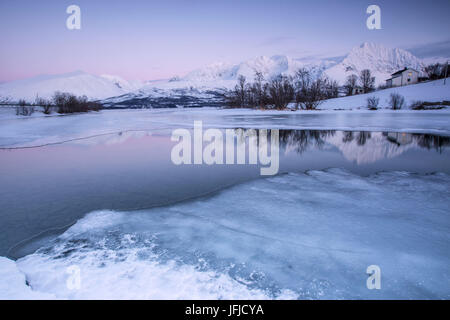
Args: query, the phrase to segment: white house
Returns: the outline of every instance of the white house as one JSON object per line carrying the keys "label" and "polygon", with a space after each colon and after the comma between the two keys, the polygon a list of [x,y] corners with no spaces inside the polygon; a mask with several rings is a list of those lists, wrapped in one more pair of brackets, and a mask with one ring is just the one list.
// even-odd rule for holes
{"label": "white house", "polygon": [[417,70],[410,68],[404,68],[404,69],[396,72],[391,75],[391,78],[386,80],[386,84],[388,87],[392,87],[403,86],[418,83],[419,73]]}
{"label": "white house", "polygon": [[356,95],[365,93],[364,92],[364,89],[362,87],[356,86],[356,87],[352,89],[352,95]]}

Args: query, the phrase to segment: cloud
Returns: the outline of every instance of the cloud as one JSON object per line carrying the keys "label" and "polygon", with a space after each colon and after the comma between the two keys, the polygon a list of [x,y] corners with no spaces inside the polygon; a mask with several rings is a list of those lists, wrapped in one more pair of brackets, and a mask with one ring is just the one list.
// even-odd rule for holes
{"label": "cloud", "polygon": [[444,41],[431,43],[420,45],[419,45],[406,49],[416,56],[420,58],[439,57],[450,57],[450,40],[446,40]]}
{"label": "cloud", "polygon": [[259,47],[272,46],[276,45],[285,44],[296,40],[297,39],[293,37],[281,36],[277,36],[275,37],[271,37],[264,40],[258,44]]}

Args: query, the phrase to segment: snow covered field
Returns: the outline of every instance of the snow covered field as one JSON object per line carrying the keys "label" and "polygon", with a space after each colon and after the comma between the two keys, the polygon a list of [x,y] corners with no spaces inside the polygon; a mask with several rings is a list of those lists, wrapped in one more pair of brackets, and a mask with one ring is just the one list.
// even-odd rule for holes
{"label": "snow covered field", "polygon": [[[363,177],[339,169],[312,171],[256,180],[221,191],[217,195],[149,210],[129,212],[99,211],[88,214],[50,244],[14,263],[5,259],[0,260],[4,272],[0,298],[44,298],[53,297],[61,299],[123,298],[180,299],[306,299],[380,299],[421,299],[450,298],[449,246],[450,242],[448,211],[450,203],[450,177],[446,174],[418,175],[401,172],[389,172]],[[366,285],[366,267],[374,264],[380,266],[382,273],[382,290],[367,290]],[[79,289],[71,289],[67,284],[69,266],[80,271],[81,281]],[[25,286],[24,274],[30,287]]]}
{"label": "snow covered field", "polygon": [[439,80],[401,87],[391,88],[384,90],[376,91],[372,93],[328,100],[319,106],[320,109],[332,110],[335,109],[367,109],[367,97],[375,97],[379,98],[379,108],[390,108],[389,101],[391,93],[397,93],[401,95],[405,98],[405,108],[409,108],[412,103],[417,101],[434,102],[450,101],[450,78],[448,78],[444,86],[444,80]]}

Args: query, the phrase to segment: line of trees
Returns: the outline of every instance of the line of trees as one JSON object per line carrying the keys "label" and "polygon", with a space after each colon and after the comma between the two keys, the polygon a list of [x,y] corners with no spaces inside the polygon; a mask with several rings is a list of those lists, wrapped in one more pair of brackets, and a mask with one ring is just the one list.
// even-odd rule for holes
{"label": "line of trees", "polygon": [[62,114],[65,113],[72,113],[94,111],[98,111],[103,107],[100,103],[88,100],[87,96],[76,96],[72,94],[68,93],[60,92],[56,92],[53,96],[52,100],[54,105],[58,108],[57,112]]}
{"label": "line of trees", "polygon": [[427,74],[430,80],[435,80],[442,79],[448,76],[448,68],[447,64],[435,63],[436,64],[431,64],[425,67],[425,71]]}
{"label": "line of trees", "polygon": [[29,103],[24,100],[19,100],[16,109],[16,114],[21,115],[28,116],[34,113],[36,107],[41,107],[44,114],[50,114],[53,110],[60,114],[64,114],[93,111],[98,111],[103,107],[99,102],[91,101],[85,96],[77,96],[71,93],[61,92],[58,91],[54,93],[51,99],[47,99],[36,97],[34,103]]}
{"label": "line of trees", "polygon": [[235,108],[248,108],[275,109],[279,110],[286,109],[289,103],[295,102],[295,107],[307,110],[315,109],[323,100],[338,97],[339,93],[339,87],[337,82],[324,77],[315,78],[309,69],[303,68],[297,71],[294,76],[285,76],[281,75],[267,81],[261,72],[255,71],[254,82],[247,82],[247,79],[241,75],[238,78],[238,83],[233,90],[228,91],[225,95],[228,105]]}

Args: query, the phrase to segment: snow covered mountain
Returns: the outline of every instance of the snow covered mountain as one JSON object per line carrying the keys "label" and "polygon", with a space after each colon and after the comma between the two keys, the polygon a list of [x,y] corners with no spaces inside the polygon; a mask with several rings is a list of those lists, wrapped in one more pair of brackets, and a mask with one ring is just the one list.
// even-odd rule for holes
{"label": "snow covered mountain", "polygon": [[331,78],[338,81],[341,85],[344,84],[347,77],[352,74],[358,74],[365,69],[369,69],[376,80],[376,84],[384,84],[386,79],[390,78],[391,74],[405,67],[410,67],[419,71],[423,71],[424,65],[421,60],[410,53],[402,49],[392,49],[378,44],[370,43],[363,43],[361,46],[353,48],[347,56],[339,63],[325,71],[325,74]]}
{"label": "snow covered mountain", "polygon": [[245,76],[248,80],[253,80],[256,70],[262,73],[267,80],[280,74],[287,75],[293,75],[297,69],[303,66],[301,63],[289,57],[280,55],[270,57],[262,56],[234,65],[219,63],[213,64],[201,69],[193,71],[183,78],[183,80],[197,82],[201,81],[228,80],[236,80],[241,75]]}
{"label": "snow covered mountain", "polygon": [[322,59],[308,60],[296,59],[283,55],[277,55],[270,57],[262,56],[236,64],[215,63],[200,69],[193,71],[183,78],[178,81],[185,81],[195,83],[218,81],[237,80],[240,75],[244,76],[249,81],[253,81],[256,71],[261,72],[266,80],[269,80],[280,75],[290,76],[294,75],[297,70],[304,67],[312,70],[316,75],[320,74],[327,68],[336,64],[336,61],[331,59]]}
{"label": "snow covered mountain", "polygon": [[292,58],[281,55],[270,57],[263,56],[234,65],[219,63],[214,64],[192,72],[180,80],[194,83],[229,80],[237,80],[239,75],[245,76],[248,80],[252,80],[256,71],[262,72],[265,78],[269,79],[279,75],[293,75],[298,68],[305,67],[310,69],[317,75],[324,74],[343,85],[347,77],[352,74],[358,74],[365,69],[369,69],[375,77],[377,84],[382,84],[389,78],[392,73],[406,67],[411,67],[419,71],[423,70],[424,64],[421,60],[410,53],[402,49],[392,49],[379,44],[369,43],[363,43],[362,45],[352,49],[349,54],[339,59],[318,59],[310,61]]}
{"label": "snow covered mountain", "polygon": [[116,76],[99,76],[93,75],[80,71],[58,75],[42,75],[27,79],[8,82],[0,85],[0,96],[16,101],[20,99],[24,99],[28,101],[33,101],[38,96],[44,98],[49,98],[53,95],[55,91],[68,92],[78,95],[85,95],[89,98],[94,99],[101,99],[121,95],[125,93],[139,89],[144,84],[137,82],[129,82]]}
{"label": "snow covered mountain", "polygon": [[376,84],[383,84],[390,76],[394,72],[407,66],[422,71],[424,64],[421,60],[405,50],[388,48],[382,45],[370,43],[365,43],[360,46],[353,48],[345,57],[322,59],[296,59],[282,55],[278,55],[270,57],[262,56],[236,64],[216,63],[191,72],[183,77],[175,77],[169,80],[151,81],[145,83],[138,81],[127,81],[117,76],[106,75],[98,76],[89,74],[79,71],[67,74],[47,76],[47,75],[0,84],[0,97],[9,97],[15,101],[19,99],[34,100],[37,94],[41,97],[49,97],[56,91],[70,92],[79,95],[85,95],[93,99],[103,99],[117,97],[114,101],[119,102],[136,98],[141,101],[147,95],[152,98],[163,96],[181,95],[183,91],[188,92],[193,96],[206,92],[225,88],[229,89],[234,87],[239,76],[242,75],[252,82],[256,71],[261,71],[266,81],[278,75],[293,75],[300,67],[305,67],[311,70],[316,76],[324,74],[344,85],[346,78],[352,74],[359,74],[362,69],[369,69],[376,78]]}

